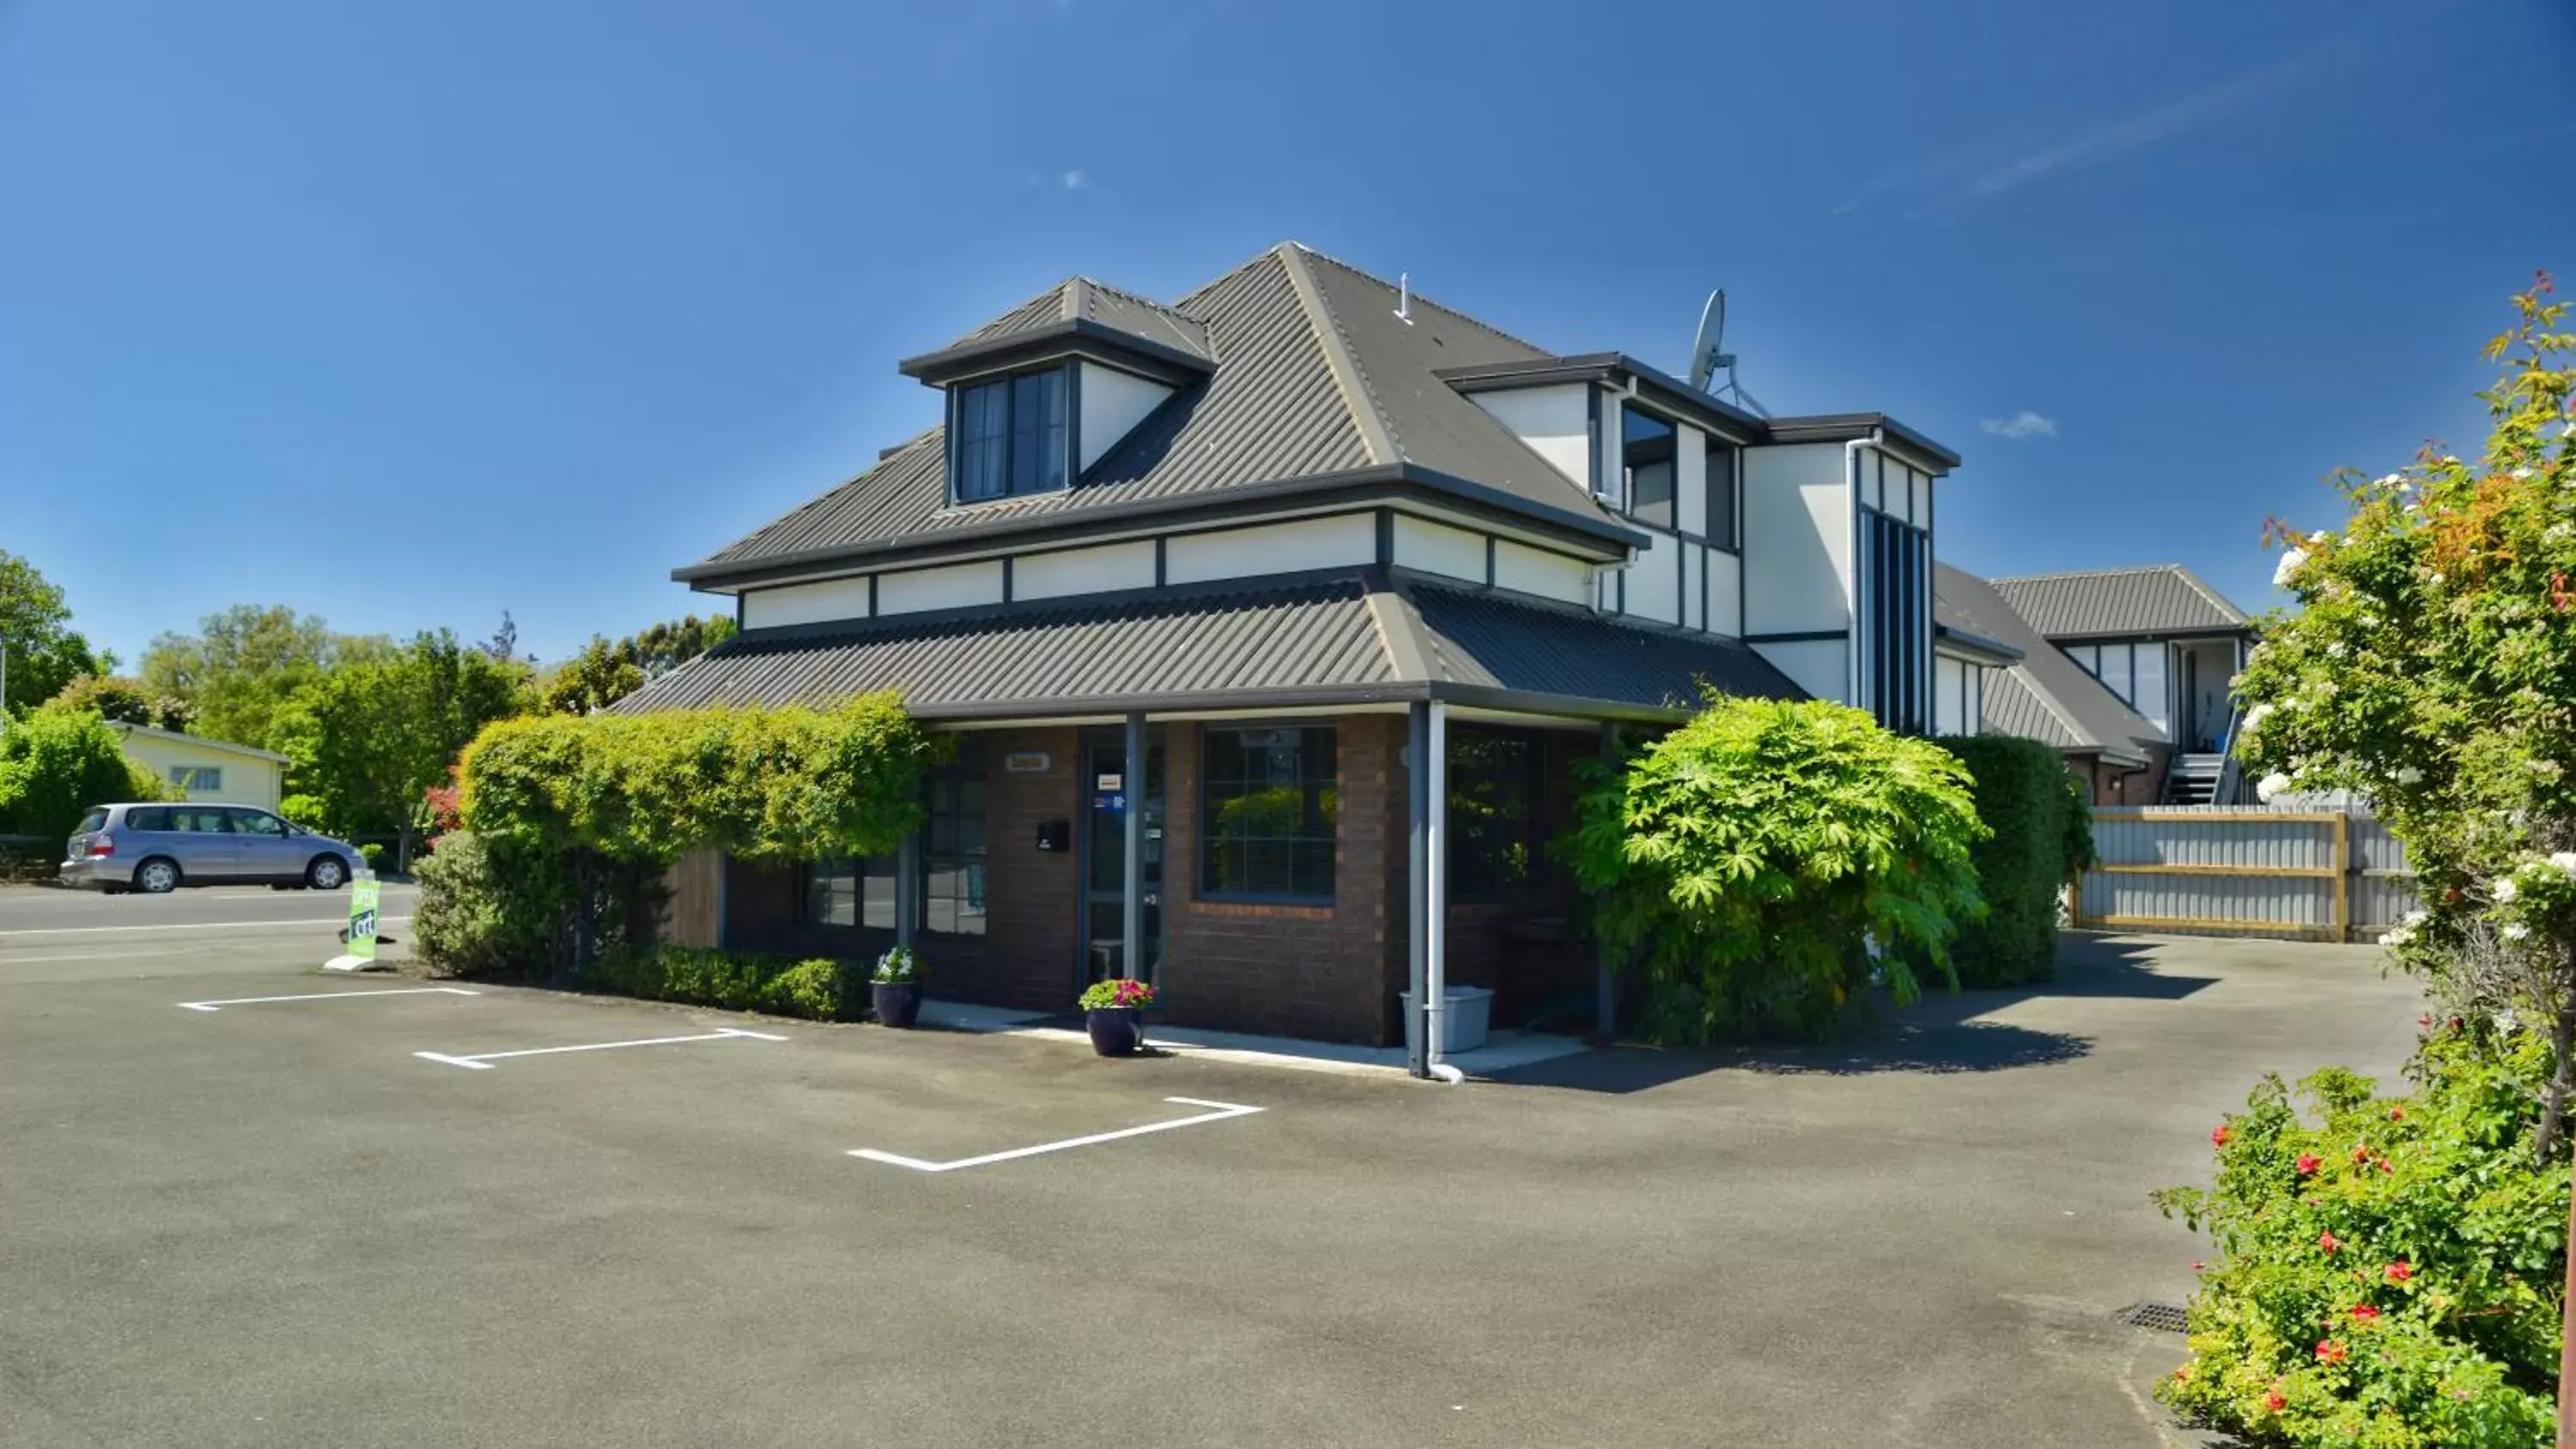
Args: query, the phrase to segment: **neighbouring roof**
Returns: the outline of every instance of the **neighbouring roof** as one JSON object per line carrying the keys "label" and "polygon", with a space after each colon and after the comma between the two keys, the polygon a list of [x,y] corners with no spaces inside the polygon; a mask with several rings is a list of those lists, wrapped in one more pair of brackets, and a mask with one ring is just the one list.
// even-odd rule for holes
{"label": "neighbouring roof", "polygon": [[1208,587],[1065,603],[747,631],[616,704],[621,713],[722,704],[825,704],[871,690],[898,689],[914,714],[933,719],[1082,716],[1142,709],[1213,709],[1380,702],[1436,697],[1496,707],[1537,706],[1592,716],[1685,715],[1707,685],[1729,692],[1797,698],[1798,689],[1746,646],[1420,584],[1344,577],[1262,587]]}
{"label": "neighbouring roof", "polygon": [[1987,731],[2035,738],[2064,750],[2101,753],[2119,760],[2145,764],[2149,748],[2167,743],[2166,735],[2066,656],[2013,607],[1992,583],[1945,563],[1935,565],[1935,626],[2021,650],[2021,661],[1987,673],[1983,691],[1983,726]]}
{"label": "neighbouring roof", "polygon": [[[1638,540],[1634,531],[1477,405],[1451,377],[1498,376],[1568,361],[1414,293],[1402,318],[1395,286],[1292,242],[1277,245],[1168,307],[1080,278],[1057,285],[938,352],[902,364],[924,379],[987,365],[1056,337],[1103,339],[1209,365],[1081,474],[1071,489],[959,506],[948,502],[944,427],[932,427],[851,480],[674,575],[694,583],[755,581],[817,562],[936,548],[1042,527],[1058,532],[1235,499],[1269,501],[1365,487],[1421,489],[1621,547]],[[1952,455],[1876,414],[1761,421],[1624,358],[1629,372],[1738,420],[1753,437],[1866,436],[1872,425],[1944,459]]]}
{"label": "neighbouring roof", "polygon": [[105,721],[110,728],[126,735],[139,735],[191,747],[262,759],[281,764],[290,763],[289,757],[275,751],[122,721]]}
{"label": "neighbouring roof", "polygon": [[2042,635],[2052,639],[2242,632],[2252,628],[2247,615],[2180,563],[2151,566],[2006,577],[1991,580],[1992,588]]}

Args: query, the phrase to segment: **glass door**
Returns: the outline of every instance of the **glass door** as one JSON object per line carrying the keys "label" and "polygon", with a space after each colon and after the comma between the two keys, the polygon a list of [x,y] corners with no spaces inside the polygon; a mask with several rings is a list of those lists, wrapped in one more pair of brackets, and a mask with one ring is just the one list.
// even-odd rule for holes
{"label": "glass door", "polygon": [[[1087,981],[1125,976],[1152,981],[1162,945],[1160,898],[1164,877],[1164,754],[1161,730],[1147,730],[1144,751],[1145,778],[1140,782],[1126,779],[1123,730],[1086,732],[1083,748],[1083,908]],[[1125,840],[1126,814],[1130,808],[1142,811],[1142,958],[1131,955],[1124,940],[1124,893],[1127,876]]]}

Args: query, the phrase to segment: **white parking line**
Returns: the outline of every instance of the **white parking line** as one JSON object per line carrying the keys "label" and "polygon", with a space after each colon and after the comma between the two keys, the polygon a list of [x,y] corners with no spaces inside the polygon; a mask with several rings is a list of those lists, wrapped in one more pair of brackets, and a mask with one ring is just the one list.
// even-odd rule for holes
{"label": "white parking line", "polygon": [[180,1008],[203,1012],[212,1012],[227,1006],[419,994],[444,994],[460,996],[480,996],[479,991],[455,987],[438,986],[422,988],[402,988],[226,999],[177,1003]]}
{"label": "white parking line", "polygon": [[[120,932],[148,932],[199,930],[233,930],[258,929],[277,926],[326,925],[347,925],[346,915],[327,918],[300,918],[260,921],[219,922],[0,930],[0,938]],[[380,925],[408,923],[412,916],[380,916]]]}
{"label": "white parking line", "polygon": [[1206,1107],[1214,1110],[1193,1116],[946,1162],[932,1162],[869,1149],[851,1150],[847,1155],[924,1172],[937,1173],[960,1170],[1258,1113],[1264,1108],[1175,1096],[1162,1099],[1169,1103]]}
{"label": "white parking line", "polygon": [[703,1034],[462,1055],[424,1051],[414,1052],[415,1056],[429,1061],[470,1069],[489,1070],[494,1062],[515,1058],[655,1045],[706,1041],[730,1038],[744,1038],[775,1042],[791,1040],[787,1036],[730,1028]]}

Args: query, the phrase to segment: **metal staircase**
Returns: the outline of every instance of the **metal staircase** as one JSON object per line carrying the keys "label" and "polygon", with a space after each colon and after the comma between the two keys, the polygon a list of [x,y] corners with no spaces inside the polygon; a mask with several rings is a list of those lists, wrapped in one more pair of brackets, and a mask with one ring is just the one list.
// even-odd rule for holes
{"label": "metal staircase", "polygon": [[2243,775],[2233,747],[2244,716],[2241,705],[2232,714],[2217,753],[2187,753],[2174,755],[2166,777],[2162,803],[2169,805],[2233,805],[2243,803]]}

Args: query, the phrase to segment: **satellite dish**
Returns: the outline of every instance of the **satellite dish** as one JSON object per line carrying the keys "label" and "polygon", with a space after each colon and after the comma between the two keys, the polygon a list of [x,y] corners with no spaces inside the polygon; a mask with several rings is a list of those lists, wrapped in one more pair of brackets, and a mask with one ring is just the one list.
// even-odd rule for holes
{"label": "satellite dish", "polygon": [[[1767,417],[1771,414],[1743,388],[1736,376],[1736,356],[1724,349],[1726,302],[1723,288],[1712,292],[1704,306],[1693,345],[1689,379],[1694,388],[1721,398],[1731,397],[1736,405],[1757,416]],[[1712,380],[1721,368],[1725,375],[1723,384],[1712,389]]]}

